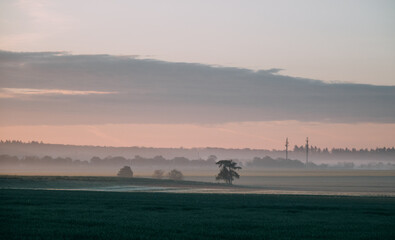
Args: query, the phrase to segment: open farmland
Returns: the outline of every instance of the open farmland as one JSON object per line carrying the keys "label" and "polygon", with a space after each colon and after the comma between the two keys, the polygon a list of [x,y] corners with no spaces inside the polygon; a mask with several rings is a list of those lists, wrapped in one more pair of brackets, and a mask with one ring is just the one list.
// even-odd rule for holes
{"label": "open farmland", "polygon": [[[237,194],[209,194],[134,192],[119,192],[59,190],[37,190],[39,184],[30,181],[36,189],[0,189],[0,234],[3,239],[326,239],[395,239],[395,197],[368,197],[293,195]],[[8,181],[18,182],[24,179],[15,177]],[[54,183],[47,181],[48,186]]]}

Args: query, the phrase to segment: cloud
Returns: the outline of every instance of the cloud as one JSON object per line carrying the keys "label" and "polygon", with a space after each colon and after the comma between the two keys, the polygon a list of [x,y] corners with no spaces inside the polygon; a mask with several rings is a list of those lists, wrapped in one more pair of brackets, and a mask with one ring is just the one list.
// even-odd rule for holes
{"label": "cloud", "polygon": [[52,89],[42,89],[20,88],[0,88],[0,98],[20,98],[26,96],[30,96],[51,95],[82,95],[103,94],[116,94],[116,92],[91,91],[80,91],[74,90]]}
{"label": "cloud", "polygon": [[395,86],[380,86],[361,84],[339,83],[327,83],[322,81],[279,75],[279,69],[254,71],[246,69],[223,67],[215,67],[203,64],[177,63],[146,59],[140,59],[134,56],[90,55],[74,55],[63,52],[45,52],[21,53],[1,51],[0,56],[0,89],[39,89],[40,95],[28,98],[2,98],[0,102],[1,124],[86,124],[119,123],[214,123],[250,121],[269,121],[286,120],[353,123],[358,122],[395,122]]}
{"label": "cloud", "polygon": [[277,68],[271,68],[273,69],[269,69],[265,71],[265,72],[273,74],[278,73],[283,70],[285,69]]}

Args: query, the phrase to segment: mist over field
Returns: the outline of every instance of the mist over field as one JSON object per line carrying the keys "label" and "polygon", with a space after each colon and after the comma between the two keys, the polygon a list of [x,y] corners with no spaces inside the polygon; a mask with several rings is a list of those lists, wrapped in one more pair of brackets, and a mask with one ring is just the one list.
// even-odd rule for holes
{"label": "mist over field", "polygon": [[[86,146],[55,144],[48,144],[36,142],[6,141],[0,141],[0,153],[4,155],[15,156],[20,158],[29,157],[37,157],[41,158],[46,156],[54,158],[60,157],[65,158],[70,158],[74,160],[89,161],[94,157],[106,159],[111,163],[111,157],[121,157],[125,159],[141,158],[150,159],[156,158],[163,159],[169,159],[182,158],[190,160],[227,159],[234,159],[242,163],[251,162],[256,158],[260,158],[269,157],[274,159],[286,157],[286,150],[244,149],[208,148],[159,148],[137,147],[116,147],[94,146]],[[309,146],[309,153],[310,163],[334,165],[338,163],[353,163],[358,165],[372,163],[379,163],[390,164],[395,162],[395,151],[394,147],[390,148],[385,147],[372,149],[326,148],[321,148],[314,146]],[[305,163],[306,157],[306,147],[296,145],[288,150],[289,159],[293,159]]]}
{"label": "mist over field", "polygon": [[198,148],[189,149],[183,148],[155,148],[82,146],[38,143],[38,142],[25,143],[17,141],[0,142],[0,173],[5,174],[28,175],[60,175],[83,176],[114,176],[122,166],[131,166],[135,176],[152,178],[155,170],[161,170],[167,173],[173,169],[181,170],[186,177],[192,177],[213,183],[218,172],[217,161],[224,159],[232,159],[242,167],[240,173],[242,178],[234,183],[261,185],[250,180],[244,181],[244,177],[263,176],[303,176],[307,177],[316,176],[391,176],[395,176],[395,148],[359,149],[323,149],[311,146],[306,160],[306,150],[303,145],[288,151],[287,159],[285,150],[242,149]]}

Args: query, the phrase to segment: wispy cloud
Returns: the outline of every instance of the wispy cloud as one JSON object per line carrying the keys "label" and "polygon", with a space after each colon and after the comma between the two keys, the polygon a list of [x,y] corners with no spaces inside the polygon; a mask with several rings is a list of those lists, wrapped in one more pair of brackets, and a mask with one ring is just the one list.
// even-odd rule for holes
{"label": "wispy cloud", "polygon": [[92,91],[79,91],[75,90],[55,89],[42,89],[20,88],[0,88],[0,98],[16,98],[25,96],[29,96],[50,95],[84,95],[105,94],[116,94],[117,92]]}
{"label": "wispy cloud", "polygon": [[[289,120],[323,122],[342,122],[346,123],[365,122],[395,122],[395,86],[380,86],[361,84],[337,83],[328,83],[321,81],[281,75],[278,69],[256,71],[236,68],[216,67],[200,64],[176,63],[132,57],[105,55],[75,55],[58,52],[15,53],[2,51],[0,55],[0,87],[4,93],[22,96],[45,96],[28,101],[32,98],[2,98],[0,103],[1,111],[7,111],[1,122],[5,124],[72,124],[127,123],[214,123],[256,121],[276,121]],[[35,114],[39,110],[40,115]]]}

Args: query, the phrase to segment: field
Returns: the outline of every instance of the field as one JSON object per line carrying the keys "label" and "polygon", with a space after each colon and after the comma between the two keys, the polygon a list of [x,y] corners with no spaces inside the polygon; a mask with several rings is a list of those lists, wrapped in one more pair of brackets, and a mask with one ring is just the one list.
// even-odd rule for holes
{"label": "field", "polygon": [[[77,180],[73,178],[74,183],[69,183],[63,178],[58,178],[62,181],[42,179],[14,177],[2,177],[0,181],[2,188],[0,192],[0,236],[4,239],[395,239],[395,198],[391,197],[314,196],[308,195],[223,194],[160,193],[144,192],[116,192],[65,190],[36,190],[45,183],[49,186],[57,186],[76,185]],[[29,189],[6,189],[5,186],[21,186],[30,181]],[[113,178],[100,181],[96,177],[96,181],[106,186],[110,180],[124,182]],[[165,180],[166,185],[173,183],[173,187],[180,183]]]}

